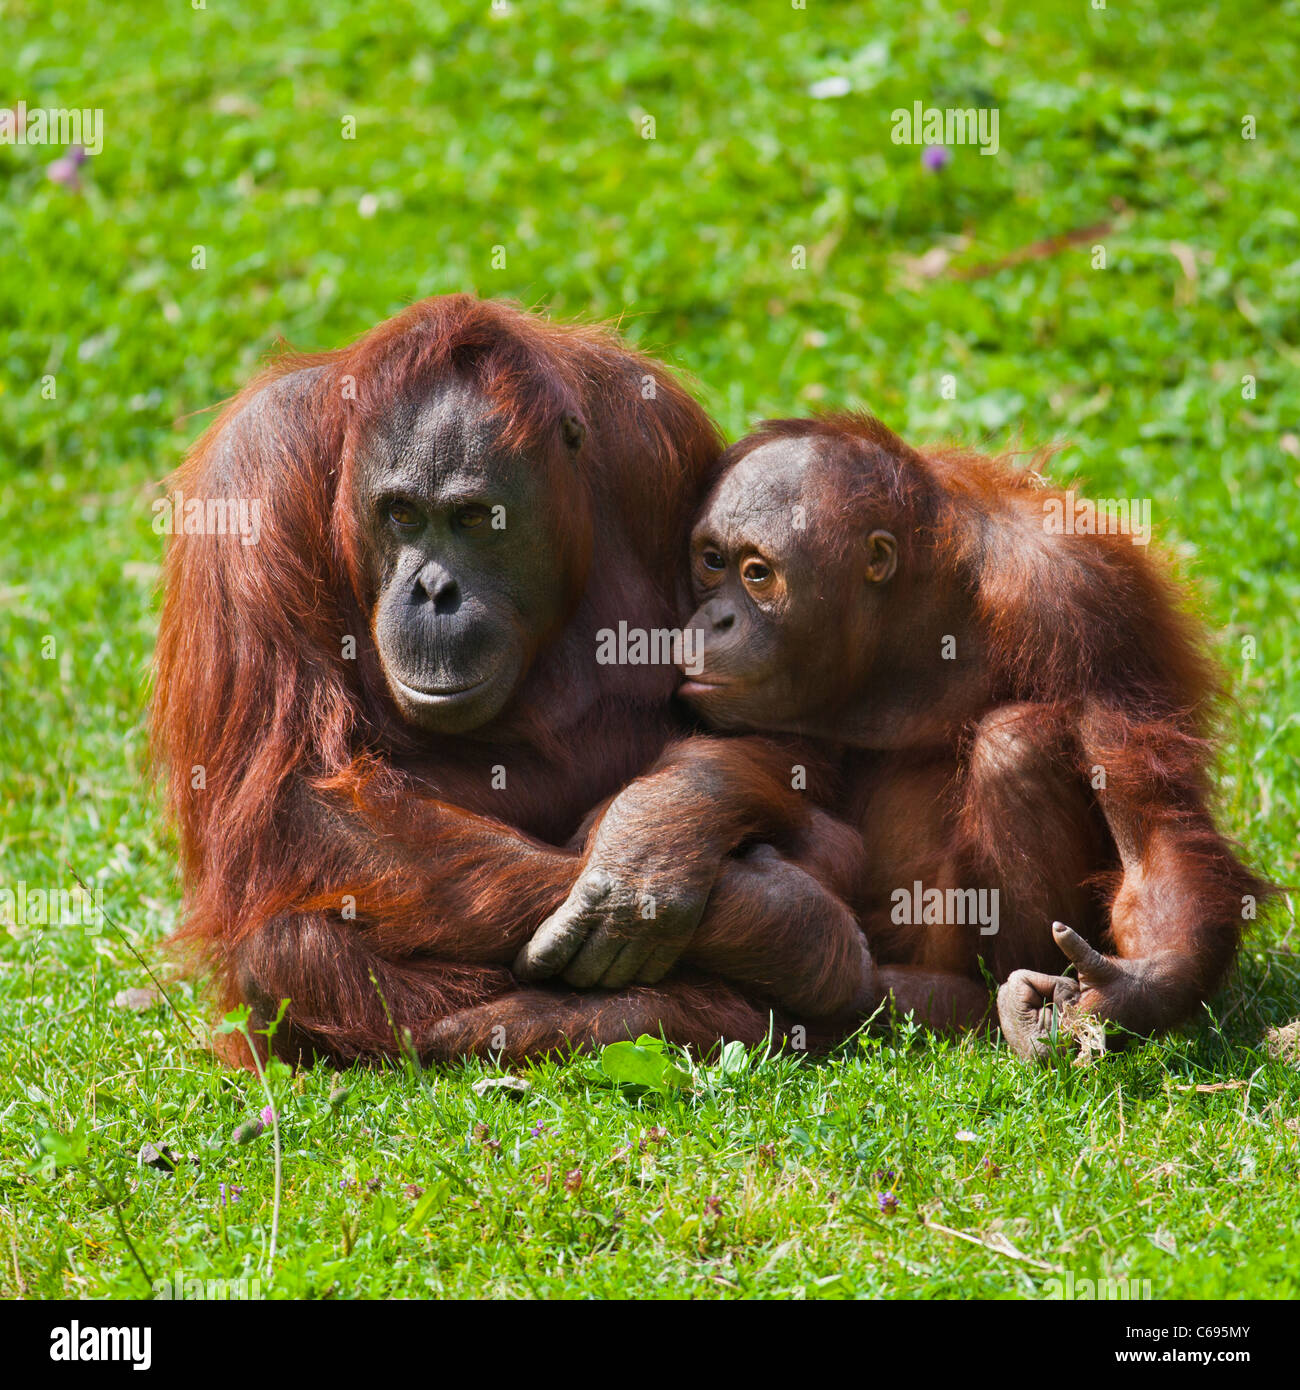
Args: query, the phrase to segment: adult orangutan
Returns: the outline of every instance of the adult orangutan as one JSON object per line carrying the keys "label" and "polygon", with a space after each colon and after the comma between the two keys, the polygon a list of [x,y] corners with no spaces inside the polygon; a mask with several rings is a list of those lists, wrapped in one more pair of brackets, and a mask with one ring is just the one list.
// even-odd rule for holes
{"label": "adult orangutan", "polygon": [[[1270,892],[1216,831],[1207,807],[1208,730],[1217,681],[1200,626],[1181,608],[1178,591],[1135,537],[1059,525],[1073,500],[1038,477],[962,451],[916,452],[869,416],[770,422],[726,452],[721,476],[694,527],[690,555],[705,661],[679,692],[718,729],[793,732],[840,749],[843,780],[837,811],[860,829],[866,850],[859,879],[847,892],[879,961],[917,965],[939,973],[931,1013],[975,1022],[982,1006],[971,990],[985,965],[1000,982],[998,1018],[1011,1047],[1026,1057],[1045,1053],[1053,1004],[1072,1004],[1136,1034],[1156,1033],[1188,1018],[1221,982],[1256,904]],[[526,948],[545,973],[612,932],[628,937],[637,924],[566,906]],[[714,770],[681,764],[661,803],[689,822],[694,806],[727,801]],[[1078,981],[1060,976],[1061,953],[1078,968]]]}
{"label": "adult orangutan", "polygon": [[[167,552],[153,722],[179,828],[186,895],[181,939],[199,948],[218,976],[224,1007],[244,1000],[263,1021],[291,1001],[274,1043],[280,1055],[352,1060],[413,1048],[430,1059],[491,1050],[513,1057],[651,1032],[705,1048],[724,1037],[758,1041],[769,1031],[771,1007],[816,1019],[852,1012],[876,987],[863,939],[837,890],[855,876],[858,837],[817,815],[783,775],[788,758],[763,740],[710,741],[694,761],[741,791],[729,812],[704,811],[686,831],[695,858],[665,863],[654,845],[635,860],[657,925],[677,946],[608,963],[583,983],[601,991],[521,984],[509,965],[536,928],[575,888],[583,862],[566,844],[590,809],[652,763],[672,737],[672,666],[599,665],[599,633],[623,622],[648,630],[671,627],[689,520],[720,453],[712,424],[665,370],[597,329],[561,325],[462,294],[421,302],[339,352],[281,358],[238,395],[199,442],[175,482],[187,499],[257,502],[256,536],[178,528]],[[688,937],[683,969],[663,980]]]}

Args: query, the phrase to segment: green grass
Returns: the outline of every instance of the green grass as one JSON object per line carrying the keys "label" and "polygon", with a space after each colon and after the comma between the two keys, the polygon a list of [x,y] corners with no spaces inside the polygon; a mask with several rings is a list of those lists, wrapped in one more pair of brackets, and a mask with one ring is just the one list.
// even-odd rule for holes
{"label": "green grass", "polygon": [[[1152,497],[1155,524],[1196,582],[1237,696],[1220,776],[1222,820],[1266,873],[1295,882],[1298,838],[1300,322],[1294,73],[1300,60],[1300,4],[973,5],[965,23],[936,3],[563,3],[493,15],[486,0],[406,8],[362,0],[67,6],[0,0],[5,102],[104,108],[105,144],[74,193],[44,176],[58,149],[0,146],[0,886],[70,887],[73,870],[103,885],[107,906],[151,962],[179,907],[174,842],[149,784],[143,728],[160,548],[148,504],[207,417],[282,337],[308,350],[338,345],[421,295],[470,288],[571,314],[621,318],[625,333],[688,371],[730,435],[764,414],[863,403],[911,438],[1071,443],[1053,473],[1087,477],[1098,497]],[[1150,1281],[1153,1296],[1296,1296],[1300,1072],[1262,1054],[1263,1028],[1300,1013],[1300,958],[1289,900],[1253,935],[1238,975],[1195,1028],[1086,1068],[1027,1069],[989,1043],[940,1044],[897,1028],[819,1063],[778,1058],[661,1098],[616,1089],[592,1059],[538,1067],[522,1101],[474,1095],[479,1070],[359,1072],[340,1105],[327,1071],[279,1078],[284,1178],[275,1274],[266,1277],[274,1185],[271,1134],[237,1147],[230,1133],[264,1104],[254,1077],[222,1072],[166,1012],[113,1009],[115,992],[148,981],[117,935],[24,926],[0,943],[0,1294],[137,1296],[150,1278],[261,1278],[266,1295],[1041,1296],[1052,1270]],[[889,139],[892,109],[997,105],[1002,153],[961,149],[938,176]],[[1037,241],[1104,222],[1081,243],[972,276]],[[198,1157],[169,1175],[136,1163],[146,1141]],[[809,84],[843,73],[851,95],[814,101]],[[172,987],[193,1027],[206,1012],[190,981]],[[937,248],[951,259],[937,276],[913,264]]]}

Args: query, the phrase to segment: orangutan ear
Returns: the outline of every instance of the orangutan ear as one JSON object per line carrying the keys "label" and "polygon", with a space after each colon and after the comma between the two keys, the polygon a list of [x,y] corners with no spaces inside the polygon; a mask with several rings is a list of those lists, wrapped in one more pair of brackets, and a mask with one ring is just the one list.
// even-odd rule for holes
{"label": "orangutan ear", "polygon": [[896,537],[888,530],[875,530],[866,538],[867,562],[866,576],[869,582],[879,584],[888,581],[896,572],[898,560],[898,551]]}
{"label": "orangutan ear", "polygon": [[576,453],[581,448],[586,436],[586,424],[578,415],[570,413],[563,416],[561,423],[561,432],[565,443],[572,452]]}

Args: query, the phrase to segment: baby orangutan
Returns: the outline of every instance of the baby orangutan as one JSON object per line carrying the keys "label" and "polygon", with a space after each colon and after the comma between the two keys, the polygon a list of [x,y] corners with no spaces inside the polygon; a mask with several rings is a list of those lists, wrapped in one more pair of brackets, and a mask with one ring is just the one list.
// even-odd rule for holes
{"label": "baby orangutan", "polygon": [[[705,661],[679,692],[715,730],[770,732],[812,742],[785,748],[791,763],[816,766],[815,745],[832,770],[809,771],[808,795],[858,832],[863,851],[838,889],[864,929],[873,957],[866,1007],[887,993],[931,1020],[972,1024],[981,1016],[983,970],[1001,982],[996,1008],[1004,1037],[1022,1057],[1046,1056],[1055,1004],[1145,1036],[1190,1018],[1229,970],[1244,924],[1271,890],[1243,865],[1207,810],[1210,720],[1218,683],[1200,625],[1181,608],[1179,591],[1147,552],[1146,537],[1077,522],[1076,499],[1029,472],[962,451],[916,452],[870,416],[844,415],[770,423],[730,449],[693,532],[690,562]],[[648,811],[644,778],[616,796],[594,828],[576,895],[637,859],[627,835],[667,845],[685,807],[712,800],[722,820],[733,789],[716,769],[717,740],[705,736],[676,746]],[[612,949],[645,952],[661,972],[690,942],[689,929],[667,940],[656,926],[572,897],[525,949],[543,973],[564,969],[577,951],[603,961]]]}

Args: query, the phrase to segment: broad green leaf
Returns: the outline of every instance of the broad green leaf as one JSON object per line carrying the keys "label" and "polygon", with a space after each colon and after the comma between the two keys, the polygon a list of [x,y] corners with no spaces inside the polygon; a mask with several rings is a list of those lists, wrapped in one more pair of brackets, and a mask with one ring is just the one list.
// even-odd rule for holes
{"label": "broad green leaf", "polygon": [[661,1040],[644,1037],[636,1042],[619,1042],[606,1046],[601,1052],[601,1065],[606,1075],[619,1084],[638,1085],[662,1092],[690,1084],[690,1074],[672,1062],[665,1054]]}
{"label": "broad green leaf", "polygon": [[722,1076],[739,1075],[749,1071],[749,1055],[745,1044],[739,1041],[733,1041],[726,1044],[722,1050],[716,1069]]}

